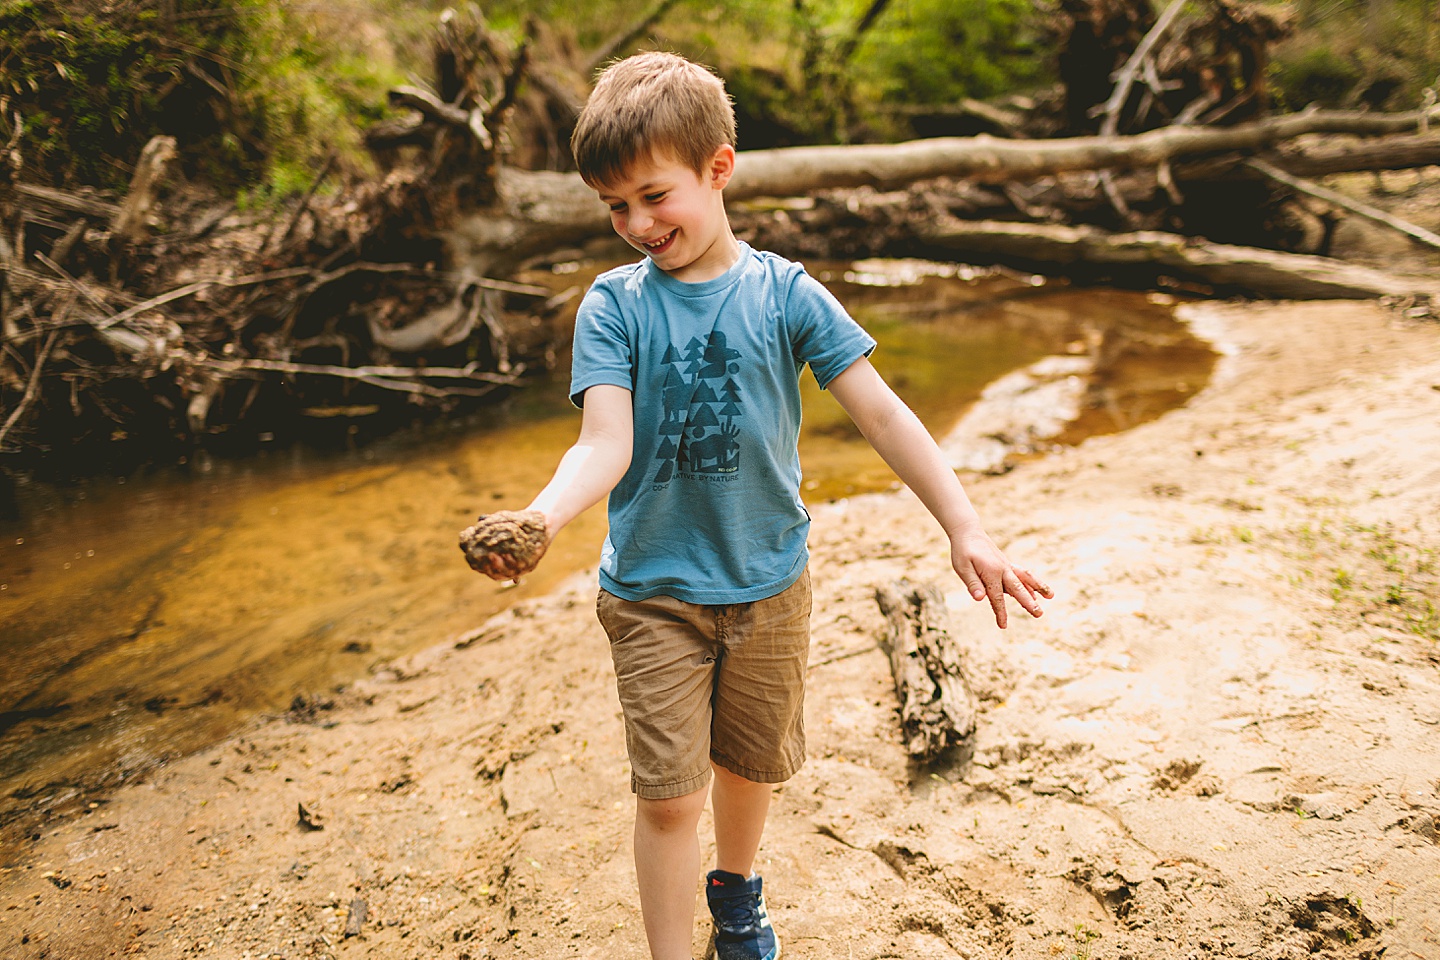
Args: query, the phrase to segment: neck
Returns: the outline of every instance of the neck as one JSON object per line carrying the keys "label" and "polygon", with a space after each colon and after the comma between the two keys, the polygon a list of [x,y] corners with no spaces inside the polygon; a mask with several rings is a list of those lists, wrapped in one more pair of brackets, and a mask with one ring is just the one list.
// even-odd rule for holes
{"label": "neck", "polygon": [[674,273],[670,274],[674,279],[692,283],[708,281],[723,275],[739,260],[741,252],[739,244],[727,222],[726,227],[694,262]]}

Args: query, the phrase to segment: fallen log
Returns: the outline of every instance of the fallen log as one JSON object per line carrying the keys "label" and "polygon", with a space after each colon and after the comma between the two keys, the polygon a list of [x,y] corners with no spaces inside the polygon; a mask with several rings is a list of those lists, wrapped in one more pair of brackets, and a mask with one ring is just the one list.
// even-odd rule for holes
{"label": "fallen log", "polygon": [[[1311,178],[1338,173],[1380,170],[1396,170],[1440,164],[1440,134],[1388,136],[1369,140],[1311,145],[1292,145],[1261,155],[1262,159],[1293,176]],[[1250,176],[1244,165],[1244,159],[1239,154],[1178,163],[1174,168],[1175,179],[1182,181],[1214,180],[1230,176]]]}
{"label": "fallen log", "polygon": [[737,200],[757,196],[791,196],[822,188],[868,185],[883,190],[923,179],[948,176],[989,183],[1031,179],[1069,171],[1151,167],[1186,156],[1223,151],[1254,152],[1310,133],[1343,133],[1373,135],[1408,132],[1419,126],[1420,112],[1386,115],[1339,111],[1309,111],[1226,128],[1168,127],[1132,136],[1066,138],[1043,141],[1006,141],[984,136],[969,138],[940,138],[889,145],[798,147],[743,153],[726,196]]}
{"label": "fallen log", "polygon": [[40,210],[62,215],[79,214],[104,222],[109,222],[118,216],[121,209],[119,205],[98,198],[65,191],[37,184],[17,183],[14,188],[17,196],[28,205]]}
{"label": "fallen log", "polygon": [[[867,186],[886,190],[937,177],[964,178],[981,184],[1025,181],[1066,172],[1155,168],[1189,157],[1222,152],[1255,153],[1308,134],[1331,133],[1377,136],[1415,131],[1422,119],[1422,112],[1383,114],[1348,111],[1307,111],[1224,128],[1171,126],[1132,136],[1090,136],[1037,141],[1002,140],[987,136],[939,138],[902,143],[782,148],[742,152],[726,195],[730,202],[761,197],[798,196],[829,188]],[[496,274],[548,249],[603,234],[609,229],[608,211],[577,174],[500,168],[495,183],[496,203],[458,217],[444,235],[456,263],[467,263],[479,273]]]}
{"label": "fallen log", "polygon": [[963,655],[948,631],[948,613],[944,599],[933,584],[915,585],[905,580],[876,588],[876,600],[888,623],[880,645],[889,657],[899,703],[902,733],[908,754],[919,763],[931,762],[972,737],[976,728],[976,702],[963,670]]}
{"label": "fallen log", "polygon": [[[1397,135],[1337,145],[1327,143],[1285,147],[1249,157],[1239,152],[1133,171],[1114,177],[1114,188],[1130,210],[1145,210],[1146,226],[1159,227],[1165,217],[1198,184],[1238,183],[1263,179],[1261,173],[1249,164],[1256,159],[1292,177],[1308,178],[1339,173],[1412,168],[1440,164],[1440,134],[1426,137]],[[1057,222],[1097,222],[1106,216],[1097,210],[1102,203],[1114,201],[1096,190],[1099,183],[1094,174],[1082,172],[1043,178],[1028,185],[1006,184],[1001,187],[1014,209],[1030,220]],[[1002,205],[992,203],[951,209],[963,219],[1011,219],[1014,215]],[[1157,190],[1165,190],[1171,209],[1156,203]]]}
{"label": "fallen log", "polygon": [[1384,296],[1432,296],[1440,294],[1440,280],[1395,275],[1329,258],[1223,244],[1157,231],[1112,233],[1092,227],[988,221],[962,221],[948,216],[917,226],[917,234],[926,245],[978,264],[997,263],[1032,272],[1073,272],[1079,267],[1088,277],[1109,270],[1130,280],[1136,275],[1176,277],[1209,286],[1217,291],[1253,293],[1283,299],[1368,299]]}

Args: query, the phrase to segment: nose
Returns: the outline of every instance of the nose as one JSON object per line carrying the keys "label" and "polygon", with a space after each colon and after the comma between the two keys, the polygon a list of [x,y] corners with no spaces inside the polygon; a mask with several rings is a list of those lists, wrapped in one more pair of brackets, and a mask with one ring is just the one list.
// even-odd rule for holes
{"label": "nose", "polygon": [[654,221],[653,215],[642,209],[633,206],[629,212],[628,227],[631,234],[637,237],[643,237],[653,227]]}

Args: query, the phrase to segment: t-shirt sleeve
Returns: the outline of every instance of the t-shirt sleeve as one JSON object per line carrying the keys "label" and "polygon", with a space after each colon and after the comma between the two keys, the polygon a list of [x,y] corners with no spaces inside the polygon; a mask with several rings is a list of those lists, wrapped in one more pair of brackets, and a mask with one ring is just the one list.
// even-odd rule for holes
{"label": "t-shirt sleeve", "polygon": [[820,388],[825,389],[833,379],[862,357],[870,355],[877,343],[849,314],[829,290],[798,266],[789,286],[785,306],[785,319],[796,361],[808,364]]}
{"label": "t-shirt sleeve", "polygon": [[613,385],[634,390],[633,345],[614,297],[600,283],[591,287],[578,308],[575,325],[570,391],[571,403],[582,408],[584,392],[594,385]]}

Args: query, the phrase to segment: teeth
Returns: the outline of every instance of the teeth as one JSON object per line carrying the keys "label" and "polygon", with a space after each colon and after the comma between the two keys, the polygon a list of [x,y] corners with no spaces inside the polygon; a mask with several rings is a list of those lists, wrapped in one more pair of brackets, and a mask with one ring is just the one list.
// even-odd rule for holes
{"label": "teeth", "polygon": [[663,245],[673,236],[674,232],[673,230],[671,233],[653,242],[643,242],[643,244],[646,248],[653,249]]}

